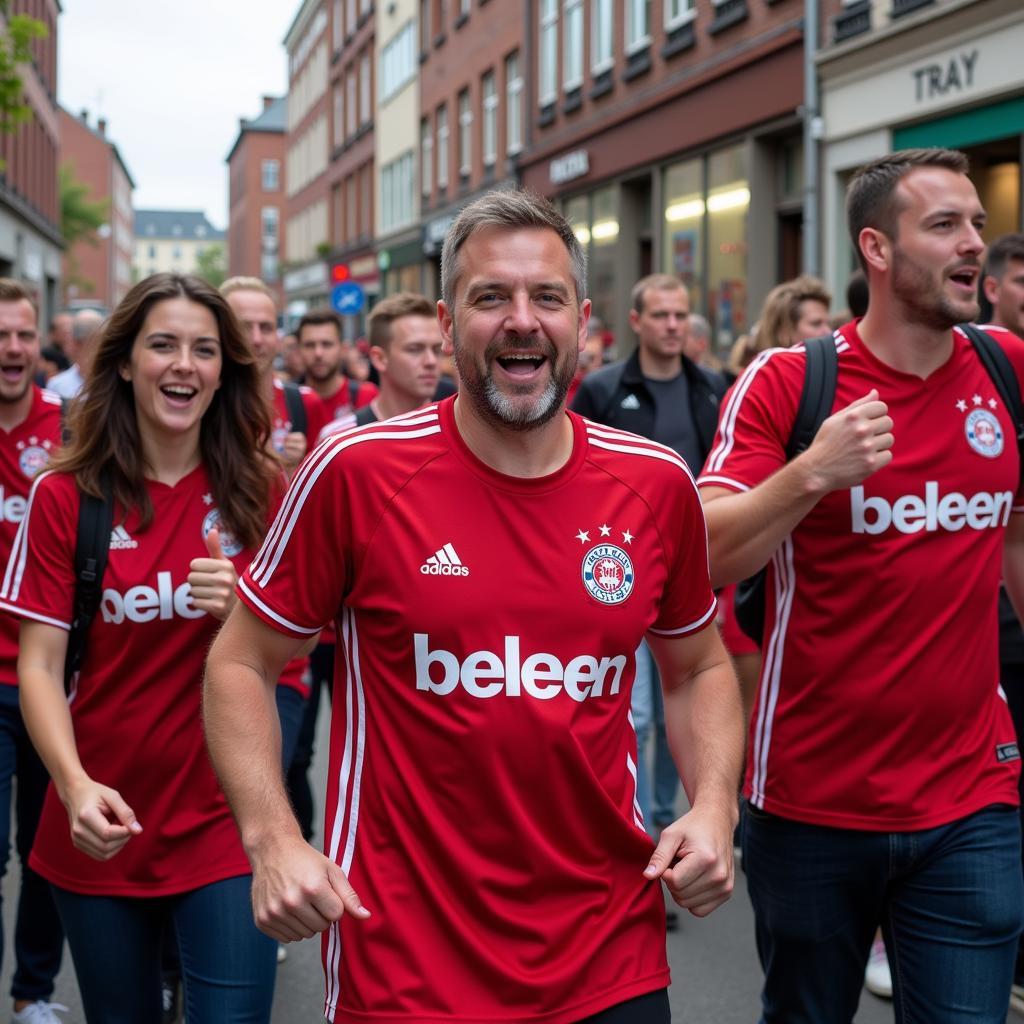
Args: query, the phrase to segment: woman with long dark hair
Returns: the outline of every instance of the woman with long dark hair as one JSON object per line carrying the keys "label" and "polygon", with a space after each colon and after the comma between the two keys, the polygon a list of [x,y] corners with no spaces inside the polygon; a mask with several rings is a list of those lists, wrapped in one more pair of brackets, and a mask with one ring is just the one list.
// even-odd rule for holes
{"label": "woman with long dark hair", "polygon": [[[146,1024],[160,1021],[160,950],[163,931],[173,922],[181,957],[189,1024],[269,1021],[277,945],[254,928],[250,907],[250,867],[205,751],[199,711],[203,660],[213,635],[233,604],[235,577],[263,536],[278,468],[264,452],[270,426],[251,354],[223,297],[196,277],[159,273],[137,284],[112,314],[97,344],[85,395],[70,414],[71,441],[34,485],[0,593],[0,604],[22,617],[19,664],[22,707],[29,732],[52,778],[30,864],[51,883],[68,938],[89,1024]],[[82,493],[102,496],[105,481],[113,489],[114,517],[102,598],[69,699],[64,693],[64,664],[74,607],[76,534]]]}

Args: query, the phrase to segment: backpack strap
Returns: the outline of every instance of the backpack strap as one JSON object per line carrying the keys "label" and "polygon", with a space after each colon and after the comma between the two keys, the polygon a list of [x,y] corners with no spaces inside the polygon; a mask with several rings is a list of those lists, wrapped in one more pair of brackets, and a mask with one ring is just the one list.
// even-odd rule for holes
{"label": "backpack strap", "polygon": [[1024,412],[1019,381],[1011,363],[1003,348],[987,333],[971,323],[959,324],[959,329],[968,337],[986,371],[993,382],[1007,410],[1013,421],[1018,448],[1022,455],[1022,472],[1024,472]]}
{"label": "backpack strap", "polygon": [[825,419],[831,414],[837,386],[838,356],[834,339],[832,334],[808,340],[804,344],[806,356],[804,381],[799,404],[792,431],[786,447],[786,459],[790,461],[809,447]]}
{"label": "backpack strap", "polygon": [[351,408],[355,411],[357,404],[356,405],[361,383],[352,378],[348,378],[348,384]]}
{"label": "backpack strap", "polygon": [[84,660],[89,628],[101,603],[103,579],[106,567],[113,524],[113,487],[107,473],[101,479],[102,498],[81,493],[75,554],[75,589],[73,621],[69,636],[64,669],[65,692],[70,693],[74,680]]}
{"label": "backpack strap", "polygon": [[284,396],[289,419],[292,425],[292,431],[302,433],[305,437],[308,433],[308,420],[305,406],[299,386],[293,382],[289,381],[283,383]]}

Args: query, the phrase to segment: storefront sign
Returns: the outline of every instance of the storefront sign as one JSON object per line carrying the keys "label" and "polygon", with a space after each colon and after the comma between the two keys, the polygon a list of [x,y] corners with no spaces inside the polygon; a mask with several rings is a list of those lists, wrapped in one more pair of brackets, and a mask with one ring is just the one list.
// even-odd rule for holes
{"label": "storefront sign", "polygon": [[283,283],[286,293],[292,293],[308,289],[326,286],[329,278],[329,271],[325,262],[316,262],[293,270],[284,275]]}
{"label": "storefront sign", "polygon": [[915,84],[915,98],[917,102],[938,97],[943,97],[950,93],[958,94],[974,86],[974,74],[979,54],[978,48],[967,52],[962,52],[942,63],[932,63],[913,69],[911,73]]}
{"label": "storefront sign", "polygon": [[432,256],[439,252],[449,229],[455,218],[455,214],[449,214],[435,219],[426,224],[423,230],[423,240],[422,247],[425,255]]}
{"label": "storefront sign", "polygon": [[352,259],[349,263],[350,276],[352,280],[363,281],[370,279],[376,279],[378,275],[378,267],[376,258],[373,255]]}
{"label": "storefront sign", "polygon": [[580,149],[568,153],[551,161],[549,165],[549,177],[552,184],[557,185],[585,176],[589,173],[589,159],[588,150]]}

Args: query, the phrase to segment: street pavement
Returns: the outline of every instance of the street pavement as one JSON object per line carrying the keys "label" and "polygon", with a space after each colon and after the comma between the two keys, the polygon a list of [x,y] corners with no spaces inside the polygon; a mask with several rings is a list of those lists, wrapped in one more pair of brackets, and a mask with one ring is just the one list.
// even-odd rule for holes
{"label": "street pavement", "polygon": [[[667,947],[673,978],[670,994],[673,1024],[754,1024],[758,1019],[760,974],[753,938],[753,918],[743,876],[740,872],[733,898],[704,921],[682,913],[679,930],[667,936]],[[323,1021],[323,988],[319,939],[288,945],[288,958],[278,969],[272,1024],[316,1024]],[[13,895],[18,874],[16,864],[3,884],[3,916],[7,947],[0,979],[0,992],[9,993],[11,970],[10,938],[13,934]],[[67,954],[53,999],[70,1007],[65,1019],[73,1024],[85,1024],[70,958]],[[864,992],[854,1024],[892,1024],[891,1004]],[[323,794],[327,759],[326,714],[320,716],[315,764],[316,793]],[[9,1003],[0,999],[0,1022],[7,1023]],[[1022,1019],[1010,1013],[1007,1024],[1022,1024]]]}

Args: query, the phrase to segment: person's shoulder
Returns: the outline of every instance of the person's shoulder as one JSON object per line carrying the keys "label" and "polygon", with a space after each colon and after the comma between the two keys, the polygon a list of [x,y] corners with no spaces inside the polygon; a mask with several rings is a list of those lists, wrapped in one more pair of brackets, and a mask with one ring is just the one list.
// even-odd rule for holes
{"label": "person's shoulder", "polygon": [[66,398],[56,391],[48,387],[40,388],[34,385],[36,398],[36,404],[39,414],[46,416],[60,416],[63,411]]}
{"label": "person's shoulder", "polygon": [[625,368],[627,360],[622,359],[595,370],[583,377],[576,392],[576,401],[582,396],[584,401],[591,400],[596,396],[610,396],[620,385]]}
{"label": "person's shoulder", "polygon": [[638,491],[650,493],[654,488],[685,486],[692,489],[695,475],[684,459],[674,449],[632,432],[604,425],[581,416],[587,439],[589,461],[596,467]]}

